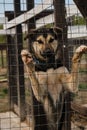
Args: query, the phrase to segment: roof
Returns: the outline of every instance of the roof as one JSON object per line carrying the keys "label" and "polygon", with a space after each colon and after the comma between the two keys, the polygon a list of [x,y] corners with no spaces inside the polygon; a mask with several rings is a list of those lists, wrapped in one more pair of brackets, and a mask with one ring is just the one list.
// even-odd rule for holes
{"label": "roof", "polygon": [[74,1],[81,13],[87,21],[87,0],[74,0]]}

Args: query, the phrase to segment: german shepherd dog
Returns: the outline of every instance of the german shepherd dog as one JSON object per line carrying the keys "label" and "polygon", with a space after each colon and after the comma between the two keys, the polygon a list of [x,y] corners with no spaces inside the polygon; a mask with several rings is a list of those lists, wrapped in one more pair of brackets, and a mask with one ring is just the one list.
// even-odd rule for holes
{"label": "german shepherd dog", "polygon": [[[29,78],[31,82],[32,88],[33,93],[37,101],[41,103],[43,106],[46,116],[48,124],[48,128],[44,130],[60,130],[58,125],[62,115],[62,109],[63,109],[62,105],[64,102],[64,92],[68,91],[69,92],[74,93],[78,92],[78,74],[79,62],[83,53],[85,53],[87,50],[87,46],[83,45],[77,48],[73,56],[72,61],[72,69],[70,74],[66,67],[62,65],[61,54],[61,48],[60,48],[62,33],[62,29],[58,28],[41,28],[43,29],[34,30],[29,33],[25,38],[25,39],[29,38],[30,40],[31,53],[26,50],[22,50],[21,53],[22,59],[26,68]],[[62,97],[61,95],[62,93]]]}

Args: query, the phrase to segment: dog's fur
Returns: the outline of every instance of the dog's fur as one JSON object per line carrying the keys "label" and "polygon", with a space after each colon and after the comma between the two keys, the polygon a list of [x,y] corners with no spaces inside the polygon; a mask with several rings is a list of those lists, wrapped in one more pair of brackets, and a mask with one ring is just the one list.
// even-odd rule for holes
{"label": "dog's fur", "polygon": [[30,43],[31,49],[31,53],[26,50],[22,50],[21,54],[22,58],[23,61],[26,67],[31,83],[33,92],[37,101],[43,104],[44,111],[45,111],[48,123],[48,129],[46,130],[58,130],[58,124],[60,120],[63,107],[59,104],[61,103],[62,105],[64,101],[64,92],[67,91],[76,93],[78,90],[78,74],[79,62],[83,53],[87,51],[87,46],[85,46],[83,45],[76,49],[76,51],[72,59],[72,69],[70,74],[67,69],[67,68],[61,65],[58,65],[58,60],[60,63],[61,59],[60,54],[59,55],[60,51],[59,49],[62,36],[62,31],[60,28],[57,28],[53,29],[44,29],[36,30],[32,31],[29,35],[27,35],[25,39],[29,38],[28,37],[32,39],[32,42]]}
{"label": "dog's fur", "polygon": [[25,41],[28,37],[30,42],[29,49],[30,47],[30,52],[33,56],[34,60],[36,64],[35,67],[35,71],[45,71],[43,72],[48,71],[46,70],[50,68],[54,68],[54,69],[59,67],[63,65],[62,60],[63,62],[62,58],[63,52],[61,51],[63,51],[61,43],[62,37],[62,29],[60,28],[41,28],[41,29],[29,31],[31,32],[25,37]]}

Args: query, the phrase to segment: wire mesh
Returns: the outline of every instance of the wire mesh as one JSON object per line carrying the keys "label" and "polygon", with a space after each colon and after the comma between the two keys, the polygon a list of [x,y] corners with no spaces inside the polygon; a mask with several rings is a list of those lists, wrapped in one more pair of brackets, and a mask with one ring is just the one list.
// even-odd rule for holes
{"label": "wire mesh", "polygon": [[[82,56],[79,68],[78,77],[78,87],[79,89],[78,94],[72,95],[67,95],[64,90],[62,97],[60,92],[58,94],[60,86],[55,79],[55,75],[58,75],[58,71],[53,68],[55,61],[51,63],[49,68],[44,71],[43,70],[45,67],[44,62],[41,62],[41,69],[38,78],[41,87],[44,89],[46,88],[47,93],[44,95],[53,99],[50,99],[54,105],[53,109],[54,115],[49,111],[52,104],[50,102],[46,104],[47,110],[42,110],[44,109],[43,104],[46,102],[38,102],[33,92],[32,88],[32,84],[30,79],[21,59],[21,55],[20,54],[22,49],[27,49],[31,51],[30,45],[31,43],[30,39],[24,40],[24,38],[29,32],[30,34],[31,29],[39,29],[43,27],[46,28],[52,28],[56,25],[59,25],[59,27],[63,27],[64,37],[61,41],[62,51],[59,49],[63,55],[62,60],[67,62],[70,73],[72,69],[72,57],[75,52],[76,48],[81,45],[87,45],[87,32],[86,21],[87,13],[86,15],[87,3],[85,0],[82,2],[79,0],[78,3],[74,0],[75,1],[69,0],[58,0],[56,6],[55,5],[56,0],[55,1],[51,0],[0,0],[0,130],[29,130],[34,128],[36,130],[44,129],[48,130],[54,130],[52,129],[59,130],[87,130],[87,52]],[[54,119],[50,116],[56,117],[60,116],[60,112],[62,115],[59,121],[52,122],[49,124],[49,120]],[[57,107],[56,97],[60,99]],[[36,48],[34,48],[38,54],[39,49],[36,45]],[[60,5],[59,12],[56,12],[58,8],[54,8]],[[38,65],[40,63],[37,58],[35,61]],[[68,52],[68,59],[64,57]],[[65,102],[62,107],[63,100],[63,96]],[[55,18],[55,14],[60,18]],[[54,86],[58,86],[57,90]],[[62,20],[64,16],[65,21]],[[54,112],[56,108],[58,111]],[[37,37],[37,31],[35,35]],[[55,20],[57,22],[55,25]],[[49,79],[49,84],[47,83]],[[40,92],[38,93],[42,96]],[[61,8],[64,7],[64,9]],[[43,35],[43,33],[40,34]],[[49,96],[52,95],[52,97]],[[71,100],[72,97],[72,102]],[[54,103],[53,100],[54,99]]]}

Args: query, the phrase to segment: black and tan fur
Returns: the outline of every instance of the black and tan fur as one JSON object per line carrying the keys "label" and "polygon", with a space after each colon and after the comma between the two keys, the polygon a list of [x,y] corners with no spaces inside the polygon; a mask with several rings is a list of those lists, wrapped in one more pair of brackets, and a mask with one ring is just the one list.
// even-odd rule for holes
{"label": "black and tan fur", "polygon": [[[74,93],[78,92],[78,74],[79,62],[83,53],[87,51],[87,46],[85,46],[83,45],[76,49],[76,51],[72,59],[72,69],[70,74],[66,67],[62,66],[62,63],[59,68],[58,63],[58,61],[61,62],[61,60],[59,48],[62,35],[61,36],[62,30],[58,28],[54,28],[56,29],[49,29],[46,34],[46,30],[42,31],[42,34],[40,29],[39,31],[36,30],[32,32],[28,35],[25,37],[28,38],[28,37],[32,38],[32,43],[30,43],[32,48],[31,53],[26,50],[22,50],[21,55],[24,63],[31,82],[32,88],[34,95],[38,102],[39,102],[44,105],[43,106],[46,116],[48,123],[48,128],[45,130],[61,130],[59,129],[58,128],[58,124],[62,115],[62,105],[60,105],[60,101],[63,105],[64,99],[63,95],[61,96],[62,93],[64,93],[64,91],[74,92]],[[59,37],[59,42],[58,40]],[[42,67],[42,71],[41,69]]]}
{"label": "black and tan fur", "polygon": [[42,29],[34,30],[30,31],[30,32],[25,38],[25,39],[29,38],[30,43],[29,48],[30,48],[30,52],[33,56],[35,63],[36,61],[35,70],[38,71],[47,71],[48,68],[54,68],[54,69],[59,67],[63,64],[62,61],[63,61],[62,58],[62,53],[63,55],[62,49],[63,51],[61,43],[62,37],[62,29],[58,28],[40,28]]}

